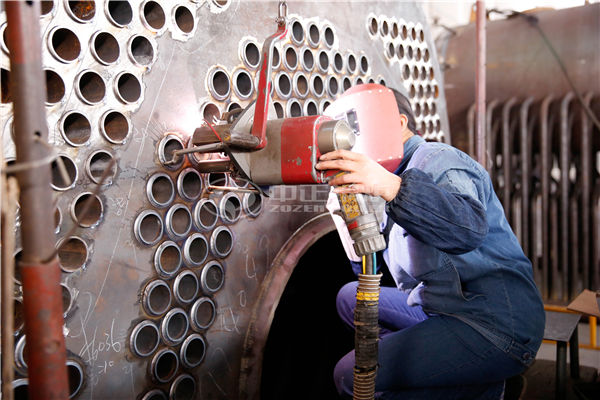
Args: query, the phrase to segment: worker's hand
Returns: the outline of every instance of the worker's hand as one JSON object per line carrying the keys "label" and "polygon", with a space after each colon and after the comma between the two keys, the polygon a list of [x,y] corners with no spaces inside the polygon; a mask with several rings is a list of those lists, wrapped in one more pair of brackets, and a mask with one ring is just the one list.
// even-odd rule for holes
{"label": "worker's hand", "polygon": [[320,170],[324,170],[335,169],[345,171],[348,173],[339,175],[332,179],[329,183],[332,186],[338,186],[333,191],[337,193],[363,193],[375,196],[380,196],[387,201],[391,201],[397,194],[400,188],[402,178],[390,172],[373,160],[364,155],[346,150],[337,150],[322,155],[315,167]]}

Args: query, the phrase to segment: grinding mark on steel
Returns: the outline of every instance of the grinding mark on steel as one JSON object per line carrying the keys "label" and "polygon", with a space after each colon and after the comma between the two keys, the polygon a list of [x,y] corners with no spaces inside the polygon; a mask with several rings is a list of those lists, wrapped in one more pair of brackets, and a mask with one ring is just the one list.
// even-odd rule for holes
{"label": "grinding mark on steel", "polygon": [[[91,313],[93,313],[97,305],[102,293],[115,255],[116,251],[120,244],[120,238],[124,225],[121,225],[115,243],[107,268],[105,276],[95,302]],[[149,114],[150,116],[144,129],[143,139],[145,139],[147,129],[150,125],[151,119],[159,98],[159,95],[165,82],[175,51],[175,46],[174,46],[166,68],[160,85],[156,95],[155,100]],[[135,180],[132,180],[127,197],[125,208],[123,215],[127,215],[129,201]],[[144,146],[146,140],[142,140],[139,149],[134,167],[137,168]]]}

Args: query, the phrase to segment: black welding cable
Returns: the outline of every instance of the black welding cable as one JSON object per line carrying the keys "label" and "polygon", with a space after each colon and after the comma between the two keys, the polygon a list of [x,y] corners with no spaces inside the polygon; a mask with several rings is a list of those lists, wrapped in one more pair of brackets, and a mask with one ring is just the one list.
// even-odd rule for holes
{"label": "black welding cable", "polygon": [[489,13],[496,13],[510,17],[517,16],[522,17],[531,25],[536,29],[542,38],[545,44],[548,48],[559,65],[563,74],[578,100],[588,116],[599,131],[600,131],[600,122],[591,109],[585,102],[582,96],[575,86],[570,77],[562,60],[549,40],[544,31],[539,25],[539,20],[536,16],[513,10],[506,10],[492,9],[487,11]]}

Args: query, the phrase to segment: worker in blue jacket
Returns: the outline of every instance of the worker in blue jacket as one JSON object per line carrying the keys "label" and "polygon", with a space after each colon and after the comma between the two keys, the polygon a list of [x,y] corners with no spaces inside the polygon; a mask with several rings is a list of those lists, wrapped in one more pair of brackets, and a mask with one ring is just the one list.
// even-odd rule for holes
{"label": "worker in blue jacket", "polygon": [[[340,150],[323,155],[317,165],[318,169],[337,169],[348,171],[330,182],[337,192],[365,193],[384,198],[387,220],[381,225],[390,241],[382,257],[398,287],[381,287],[379,307],[380,339],[376,392],[379,399],[497,399],[502,398],[506,379],[520,373],[532,363],[542,340],[545,318],[542,301],[533,279],[531,267],[508,223],[486,170],[466,154],[446,144],[427,142],[416,134],[415,121],[408,99],[395,91],[402,122],[400,137],[404,144],[404,158],[395,173],[389,172],[376,162],[361,154]],[[334,372],[336,386],[343,397],[352,397],[354,354],[353,350],[339,361]],[[338,294],[337,307],[342,319],[352,327],[357,282],[343,286]],[[354,263],[357,274],[360,266]]]}

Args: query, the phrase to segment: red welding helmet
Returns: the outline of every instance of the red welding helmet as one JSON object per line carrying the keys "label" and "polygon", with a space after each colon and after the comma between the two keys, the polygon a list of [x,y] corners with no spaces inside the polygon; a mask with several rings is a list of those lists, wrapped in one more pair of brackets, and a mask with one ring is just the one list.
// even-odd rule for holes
{"label": "red welding helmet", "polygon": [[377,84],[362,84],[353,87],[345,92],[325,110],[324,114],[335,119],[345,119],[356,132],[357,138],[353,151],[363,154],[377,161],[388,170],[392,172],[396,170],[403,158],[403,145],[400,133],[401,127],[400,115],[394,94],[391,90],[384,86]]}

